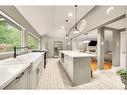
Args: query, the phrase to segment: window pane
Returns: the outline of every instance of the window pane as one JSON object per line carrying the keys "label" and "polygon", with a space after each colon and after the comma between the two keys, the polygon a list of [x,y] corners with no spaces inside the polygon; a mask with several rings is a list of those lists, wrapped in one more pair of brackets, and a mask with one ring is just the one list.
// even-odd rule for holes
{"label": "window pane", "polygon": [[29,33],[28,38],[28,46],[32,49],[38,49],[38,41],[40,41]]}
{"label": "window pane", "polygon": [[7,23],[6,20],[2,20],[4,21],[0,21],[0,52],[4,52],[11,51],[14,45],[15,46],[20,46],[21,44],[21,31]]}

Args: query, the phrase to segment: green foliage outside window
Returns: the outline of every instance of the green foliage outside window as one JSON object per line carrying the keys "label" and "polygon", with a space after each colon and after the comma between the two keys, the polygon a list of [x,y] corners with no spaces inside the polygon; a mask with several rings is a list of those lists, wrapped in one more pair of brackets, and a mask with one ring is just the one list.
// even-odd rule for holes
{"label": "green foliage outside window", "polygon": [[21,44],[21,31],[14,27],[10,25],[5,21],[0,21],[0,52],[4,52],[11,51],[13,46],[20,46]]}
{"label": "green foliage outside window", "polygon": [[38,47],[38,39],[33,36],[30,34],[28,36],[28,46],[32,49],[37,49]]}

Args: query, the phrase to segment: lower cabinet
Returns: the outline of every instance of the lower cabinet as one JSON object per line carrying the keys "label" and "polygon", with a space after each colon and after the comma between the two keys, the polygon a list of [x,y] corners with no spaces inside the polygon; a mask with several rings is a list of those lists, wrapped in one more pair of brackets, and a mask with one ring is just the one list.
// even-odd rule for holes
{"label": "lower cabinet", "polygon": [[34,62],[33,62],[31,66],[23,72],[16,77],[9,85],[4,88],[5,89],[37,89],[39,85],[39,83],[41,79],[44,66],[44,56],[41,56],[43,57],[38,59]]}
{"label": "lower cabinet", "polygon": [[44,62],[41,62],[38,66],[37,79],[38,79],[37,82],[39,86],[39,84],[41,79],[44,66],[42,63]]}
{"label": "lower cabinet", "polygon": [[4,88],[5,89],[29,89],[29,69],[26,69],[25,71],[18,75],[15,79],[15,80],[12,81],[9,85]]}
{"label": "lower cabinet", "polygon": [[70,79],[73,80],[73,58],[66,55],[65,56],[65,63],[63,64],[65,64],[64,68],[69,76],[70,76]]}
{"label": "lower cabinet", "polygon": [[[34,66],[31,66],[30,77],[30,89],[37,89],[39,85],[40,79],[41,79],[44,66],[44,63],[43,56],[41,60],[37,60],[37,62],[33,63]],[[35,64],[36,65],[34,65],[34,64]]]}
{"label": "lower cabinet", "polygon": [[37,71],[35,69],[34,71],[30,71],[30,89],[36,89],[37,87]]}

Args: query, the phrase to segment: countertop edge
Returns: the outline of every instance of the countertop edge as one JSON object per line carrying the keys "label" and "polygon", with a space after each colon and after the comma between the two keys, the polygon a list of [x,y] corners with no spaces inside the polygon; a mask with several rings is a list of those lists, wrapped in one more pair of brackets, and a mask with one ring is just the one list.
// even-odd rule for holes
{"label": "countertop edge", "polygon": [[26,66],[23,67],[20,71],[15,74],[13,75],[15,76],[11,76],[13,77],[9,79],[4,83],[1,85],[0,83],[0,89],[3,89],[9,84],[20,74],[28,68],[31,64],[32,63],[27,63]]}

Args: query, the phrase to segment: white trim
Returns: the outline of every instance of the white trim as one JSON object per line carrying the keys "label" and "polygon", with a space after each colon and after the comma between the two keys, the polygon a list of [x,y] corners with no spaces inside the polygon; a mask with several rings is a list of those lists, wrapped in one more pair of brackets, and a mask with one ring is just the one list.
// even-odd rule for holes
{"label": "white trim", "polygon": [[31,35],[37,39],[40,40],[40,38],[39,38],[32,33],[30,32],[28,32],[28,36],[30,34]]}
{"label": "white trim", "polygon": [[42,40],[30,32],[28,32],[28,36],[30,34],[31,35],[37,39],[38,41],[38,48],[36,49],[40,49],[41,47],[40,48],[41,44],[40,41]]}
{"label": "white trim", "polygon": [[0,10],[0,14],[6,18],[14,23],[18,26],[25,30],[26,30],[24,27],[19,24],[13,19],[7,15],[7,14]]}

